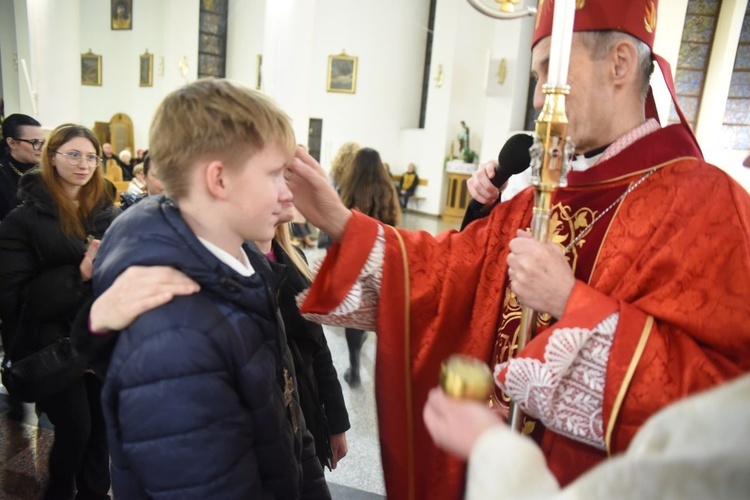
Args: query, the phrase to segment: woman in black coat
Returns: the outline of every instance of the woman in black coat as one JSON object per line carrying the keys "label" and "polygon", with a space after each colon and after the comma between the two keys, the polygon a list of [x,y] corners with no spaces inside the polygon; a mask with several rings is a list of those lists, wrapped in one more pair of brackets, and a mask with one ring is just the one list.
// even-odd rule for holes
{"label": "woman in black coat", "polygon": [[39,163],[43,146],[45,142],[44,133],[40,123],[32,117],[24,114],[12,114],[5,119],[2,124],[2,145],[0,145],[0,221],[2,221],[9,212],[19,204],[17,193],[19,181],[23,174],[34,167]]}
{"label": "woman in black coat", "polygon": [[322,464],[330,469],[336,468],[338,461],[347,454],[347,445],[345,432],[351,427],[341,388],[322,326],[304,319],[300,314],[295,301],[295,296],[311,285],[311,274],[302,252],[292,246],[288,223],[293,217],[293,206],[290,202],[281,216],[274,241],[255,242],[259,249],[273,262],[286,266],[286,273],[279,290],[278,302],[289,346],[293,357],[301,407],[308,428],[315,438],[316,452]]}
{"label": "woman in black coat", "polygon": [[[80,309],[90,302],[92,265],[99,241],[118,211],[106,195],[104,180],[99,166],[101,151],[98,141],[91,131],[82,126],[67,124],[56,127],[43,148],[40,168],[29,171],[20,179],[19,190],[22,205],[10,213],[0,225],[0,317],[3,323],[4,345],[11,361],[17,361],[70,335],[73,322]],[[36,402],[39,409],[46,413],[55,427],[55,439],[49,459],[49,479],[44,498],[72,498],[77,488],[77,498],[109,498],[109,463],[106,435],[100,403],[101,380],[88,372],[52,395]]]}

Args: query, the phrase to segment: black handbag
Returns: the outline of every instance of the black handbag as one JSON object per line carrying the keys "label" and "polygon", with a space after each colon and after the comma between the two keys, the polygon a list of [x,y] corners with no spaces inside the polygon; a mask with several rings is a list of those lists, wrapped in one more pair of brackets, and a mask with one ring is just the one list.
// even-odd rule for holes
{"label": "black handbag", "polygon": [[78,353],[69,338],[65,337],[34,353],[12,363],[7,352],[0,371],[3,384],[12,396],[25,402],[36,402],[41,401],[61,391],[71,385],[77,378],[82,377],[85,371],[86,361],[85,357]]}

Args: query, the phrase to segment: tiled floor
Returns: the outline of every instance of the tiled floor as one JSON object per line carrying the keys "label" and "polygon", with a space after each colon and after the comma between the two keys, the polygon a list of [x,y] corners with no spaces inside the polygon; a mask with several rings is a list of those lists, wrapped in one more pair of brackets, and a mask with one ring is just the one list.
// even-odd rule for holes
{"label": "tiled floor", "polygon": [[[384,498],[383,474],[380,459],[373,385],[373,375],[376,334],[370,333],[362,351],[362,386],[351,390],[343,379],[343,373],[348,366],[348,353],[343,328],[326,327],[326,334],[334,362],[340,377],[352,425],[347,437],[349,452],[335,471],[325,471],[334,499],[359,500],[375,500]],[[46,480],[47,457],[53,440],[52,426],[43,414],[39,421],[32,405],[25,405],[24,421],[20,422],[9,418],[10,410],[4,388],[0,385],[0,500],[30,500],[38,497]],[[458,223],[412,213],[406,213],[402,225],[409,229],[420,229],[434,234],[444,230],[458,227]],[[309,259],[313,260],[323,256],[323,251],[313,250],[308,252]]]}

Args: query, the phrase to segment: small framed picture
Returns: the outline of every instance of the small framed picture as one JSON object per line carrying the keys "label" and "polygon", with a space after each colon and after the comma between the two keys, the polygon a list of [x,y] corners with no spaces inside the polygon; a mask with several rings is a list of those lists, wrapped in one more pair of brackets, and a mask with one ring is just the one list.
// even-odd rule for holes
{"label": "small framed picture", "polygon": [[132,30],[132,0],[111,0],[111,30]]}
{"label": "small framed picture", "polygon": [[262,54],[258,54],[257,56],[256,65],[256,90],[261,90],[262,88],[262,58],[263,58]]}
{"label": "small framed picture", "polygon": [[102,56],[95,54],[90,50],[88,52],[81,55],[81,85],[102,86]]}
{"label": "small framed picture", "polygon": [[343,51],[340,55],[329,55],[328,62],[327,92],[350,93],[356,93],[356,87],[358,58],[355,56],[348,56]]}
{"label": "small framed picture", "polygon": [[153,54],[150,54],[147,49],[144,54],[140,55],[140,66],[139,87],[153,87]]}

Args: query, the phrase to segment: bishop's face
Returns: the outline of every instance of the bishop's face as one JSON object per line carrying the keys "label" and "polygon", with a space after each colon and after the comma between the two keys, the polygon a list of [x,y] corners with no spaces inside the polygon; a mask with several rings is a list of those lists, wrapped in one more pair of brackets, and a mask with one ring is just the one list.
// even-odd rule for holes
{"label": "bishop's face", "polygon": [[[568,78],[570,93],[566,98],[565,107],[569,122],[568,133],[573,139],[577,153],[584,153],[609,144],[613,121],[616,120],[616,114],[612,109],[612,88],[607,78],[608,58],[593,60],[588,49],[581,41],[578,35],[574,33],[572,46]],[[545,101],[542,86],[547,82],[551,37],[546,37],[537,43],[532,52],[532,71],[537,80],[534,95],[534,108],[540,111]]]}

